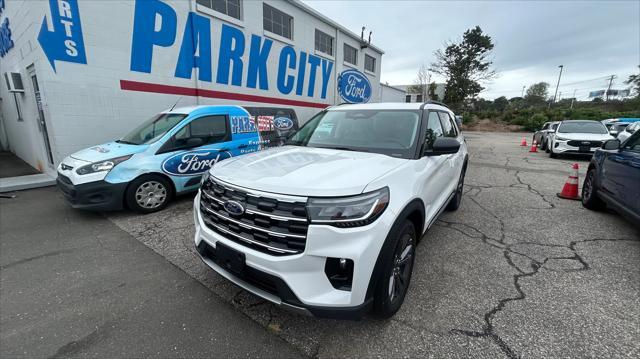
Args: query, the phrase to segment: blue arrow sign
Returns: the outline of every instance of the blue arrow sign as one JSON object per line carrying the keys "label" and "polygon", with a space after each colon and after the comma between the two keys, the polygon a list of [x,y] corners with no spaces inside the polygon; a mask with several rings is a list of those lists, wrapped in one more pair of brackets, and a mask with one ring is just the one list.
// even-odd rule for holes
{"label": "blue arrow sign", "polygon": [[56,71],[55,60],[83,64],[87,63],[79,11],[77,0],[49,0],[52,18],[51,23],[53,31],[48,30],[46,14],[43,20],[39,35],[38,40],[54,71]]}

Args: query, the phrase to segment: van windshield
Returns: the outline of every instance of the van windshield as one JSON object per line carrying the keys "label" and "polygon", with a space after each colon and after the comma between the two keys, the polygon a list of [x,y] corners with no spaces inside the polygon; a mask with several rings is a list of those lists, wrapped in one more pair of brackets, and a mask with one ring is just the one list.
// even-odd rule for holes
{"label": "van windshield", "polygon": [[146,121],[132,131],[116,142],[128,144],[140,145],[154,143],[175,126],[188,115],[184,114],[173,114],[161,113]]}
{"label": "van windshield", "polygon": [[377,153],[404,158],[414,158],[420,115],[419,111],[405,110],[346,110],[342,111],[334,110],[321,113],[312,119],[288,140],[286,144],[291,145]]}
{"label": "van windshield", "polygon": [[562,122],[558,129],[558,133],[579,133],[602,134],[607,134],[608,132],[606,127],[602,123],[595,121],[565,121],[567,122]]}

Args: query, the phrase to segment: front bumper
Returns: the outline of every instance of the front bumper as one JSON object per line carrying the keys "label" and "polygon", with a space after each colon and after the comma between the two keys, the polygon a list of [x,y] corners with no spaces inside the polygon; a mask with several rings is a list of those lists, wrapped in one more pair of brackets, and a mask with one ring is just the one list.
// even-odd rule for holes
{"label": "front bumper", "polygon": [[62,192],[65,199],[73,208],[80,209],[102,211],[119,210],[123,208],[123,203],[124,193],[126,189],[127,183],[119,183],[115,184],[104,181],[103,180],[74,185],[69,178],[59,173],[56,181],[58,187]]}
{"label": "front bumper", "polygon": [[[367,226],[347,229],[342,229],[325,225],[309,225],[304,253],[284,256],[276,256],[261,252],[230,240],[208,228],[200,215],[200,192],[194,200],[195,244],[203,261],[221,275],[244,289],[269,301],[288,309],[321,317],[356,319],[362,316],[371,308],[372,300],[368,295],[371,276],[381,248],[393,223],[395,217],[389,208],[373,223]],[[353,277],[351,290],[342,290],[334,288],[325,273],[326,258],[345,258],[354,261]],[[244,254],[246,267],[242,274],[232,273],[215,262],[215,247],[218,242]]]}
{"label": "front bumper", "polygon": [[555,140],[553,144],[553,152],[557,154],[560,153],[566,153],[583,154],[587,155],[592,154],[601,146],[581,146],[583,147],[576,146],[572,146],[567,143],[570,141],[561,141]]}

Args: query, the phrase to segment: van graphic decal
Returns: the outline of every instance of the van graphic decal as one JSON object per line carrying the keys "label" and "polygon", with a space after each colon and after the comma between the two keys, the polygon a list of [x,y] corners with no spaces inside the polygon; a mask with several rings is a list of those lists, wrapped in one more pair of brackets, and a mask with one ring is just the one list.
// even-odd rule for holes
{"label": "van graphic decal", "polygon": [[194,176],[205,172],[219,161],[232,157],[231,153],[227,151],[221,152],[215,149],[210,150],[197,150],[179,153],[168,157],[162,164],[162,169],[165,173],[176,176]]}
{"label": "van graphic decal", "polygon": [[292,128],[294,124],[292,120],[290,118],[284,117],[276,117],[273,122],[276,129],[283,131],[286,131]]}

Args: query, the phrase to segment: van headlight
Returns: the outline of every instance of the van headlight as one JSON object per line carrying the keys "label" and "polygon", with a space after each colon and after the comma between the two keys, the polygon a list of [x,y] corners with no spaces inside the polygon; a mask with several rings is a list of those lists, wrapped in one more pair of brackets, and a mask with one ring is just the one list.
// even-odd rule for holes
{"label": "van headlight", "polygon": [[118,164],[123,162],[127,160],[132,157],[132,155],[124,156],[102,161],[83,166],[77,169],[76,172],[79,175],[84,175],[92,173],[105,171],[109,171]]}
{"label": "van headlight", "polygon": [[384,211],[388,205],[390,196],[388,186],[378,190],[355,196],[330,198],[309,198],[307,204],[307,212],[311,223],[332,225],[340,228],[363,226],[371,223],[377,219]]}

